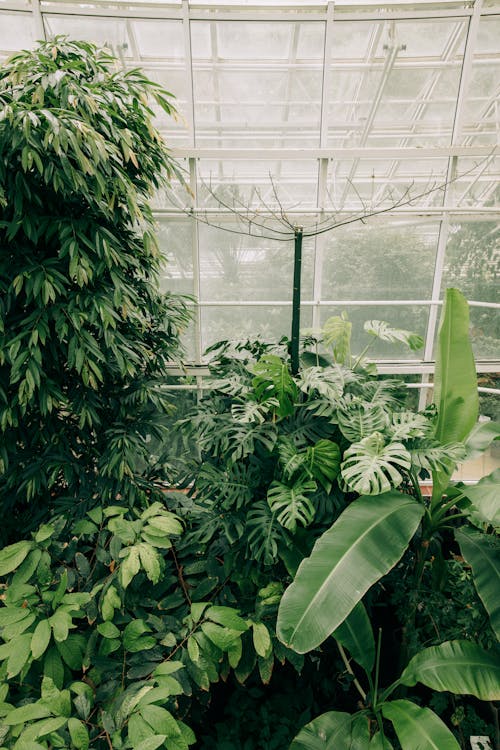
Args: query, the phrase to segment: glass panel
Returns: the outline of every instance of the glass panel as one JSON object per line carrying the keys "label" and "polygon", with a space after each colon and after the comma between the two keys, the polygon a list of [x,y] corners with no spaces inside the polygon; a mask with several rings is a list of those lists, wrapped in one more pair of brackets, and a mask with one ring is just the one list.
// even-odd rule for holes
{"label": "glass panel", "polygon": [[387,207],[411,205],[416,206],[439,206],[443,204],[444,193],[443,188],[446,182],[448,158],[392,160],[382,159],[349,159],[330,162],[328,172],[328,199],[327,204],[335,210],[371,212]]}
{"label": "glass panel", "polygon": [[194,291],[193,280],[193,224],[187,219],[174,219],[170,218],[160,220],[157,231],[160,249],[166,261],[161,271],[161,291],[170,291],[192,295]]}
{"label": "glass panel", "polygon": [[[202,332],[202,342],[203,350],[219,340],[243,341],[256,339],[268,342],[278,341],[283,336],[291,337],[291,306],[277,306],[271,307],[263,306],[255,307],[243,306],[209,307],[201,308]],[[310,327],[312,320],[311,308],[301,308],[301,327]]]}
{"label": "glass panel", "polygon": [[199,206],[221,207],[221,203],[217,200],[218,195],[223,202],[237,210],[244,210],[249,207],[263,209],[270,208],[274,210],[283,206],[284,210],[299,207],[303,209],[317,207],[318,160],[259,161],[246,159],[234,161],[202,160],[198,162],[199,185],[198,194]]}
{"label": "glass panel", "polygon": [[[265,301],[291,301],[293,289],[293,269],[294,247],[293,239],[286,242],[279,242],[263,238],[229,232],[217,227],[199,224],[200,261],[200,296],[203,301],[232,300]],[[313,254],[314,246],[313,241],[305,239],[303,245],[302,274],[302,300],[312,299]],[[226,227],[238,231],[237,225],[229,222]]]}
{"label": "glass panel", "polygon": [[250,22],[212,22],[196,21],[191,23],[192,35],[193,77],[197,142],[199,146],[218,145],[222,147],[240,147],[319,146],[324,23]]}
{"label": "glass panel", "polygon": [[471,337],[474,354],[477,359],[490,360],[498,360],[500,351],[500,309],[490,308],[484,308],[473,306],[470,310]]}
{"label": "glass panel", "polygon": [[500,231],[500,226],[497,221],[456,221],[450,226],[443,273],[442,296],[446,287],[458,287],[469,300],[485,302],[498,302],[498,294],[500,278],[500,255],[499,251]]}
{"label": "glass panel", "polygon": [[7,57],[13,52],[19,50],[33,47],[35,39],[33,18],[31,13],[7,13],[2,11],[0,14],[0,59]]}
{"label": "glass panel", "polygon": [[397,343],[392,344],[378,340],[365,333],[363,327],[365,322],[369,320],[382,320],[388,322],[391,326],[417,333],[424,337],[427,326],[429,311],[428,306],[412,306],[400,305],[391,307],[372,305],[361,306],[351,305],[344,305],[340,307],[326,306],[321,308],[321,325],[324,325],[327,319],[332,316],[337,316],[345,311],[352,324],[352,334],[351,349],[354,356],[359,355],[372,340],[374,340],[366,356],[371,359],[377,359],[393,361],[400,360],[422,360],[423,349],[416,352],[410,350],[402,344]]}
{"label": "glass panel", "polygon": [[364,224],[359,223],[333,229],[326,237],[323,255],[322,298],[328,300],[357,300],[430,299],[439,231],[439,222],[413,223],[409,220],[391,224],[372,221]]}
{"label": "glass panel", "polygon": [[333,24],[330,79],[328,94],[329,144],[333,146],[443,146],[450,143],[466,35],[466,22],[458,19],[423,20],[374,22],[358,21],[338,21]]}
{"label": "glass panel", "polygon": [[44,17],[44,24],[48,37],[59,35],[68,35],[71,39],[88,41],[100,46],[106,47],[122,60],[130,60],[132,55],[132,47],[125,19],[96,17],[52,15]]}
{"label": "glass panel", "polygon": [[452,197],[451,204],[458,207],[468,206],[473,207],[491,207],[500,206],[500,157],[491,154],[483,158],[468,159],[462,158],[458,160],[457,172],[458,178],[449,186]]}
{"label": "glass panel", "polygon": [[500,115],[498,97],[498,83],[500,79],[500,16],[488,16],[482,18],[480,22],[475,54],[467,94],[464,100],[463,125],[462,137],[465,144],[493,144],[497,143],[500,126]]}

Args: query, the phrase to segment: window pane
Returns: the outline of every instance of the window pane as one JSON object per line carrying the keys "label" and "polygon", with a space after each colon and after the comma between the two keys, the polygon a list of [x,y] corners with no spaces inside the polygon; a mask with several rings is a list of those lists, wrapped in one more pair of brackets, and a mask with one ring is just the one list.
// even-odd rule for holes
{"label": "window pane", "polygon": [[161,289],[192,295],[194,291],[193,282],[193,225],[189,219],[177,220],[169,218],[161,220],[158,225],[157,234],[161,252],[165,259],[165,263],[162,270],[161,279]]}
{"label": "window pane", "polygon": [[[257,307],[243,306],[211,307],[201,308],[202,334],[202,344],[204,349],[216,342],[224,339],[236,341],[247,340],[259,340],[269,342],[277,341],[284,336],[291,337],[291,306]],[[301,327],[310,327],[312,320],[310,308],[301,308]]]}
{"label": "window pane", "polygon": [[0,11],[0,59],[7,57],[13,52],[22,49],[31,48],[34,44],[35,39],[33,19],[31,13],[9,13]]}
{"label": "window pane", "polygon": [[358,223],[332,230],[326,237],[323,261],[322,298],[327,300],[430,299],[439,231],[439,222],[413,224],[410,220],[391,224],[369,221],[364,224]]}
{"label": "window pane", "polygon": [[329,144],[336,146],[442,146],[450,144],[466,36],[466,22],[458,19],[434,19],[366,22],[362,21],[338,21],[333,24],[328,112],[329,116]]}
{"label": "window pane", "polygon": [[[293,288],[293,273],[294,245],[293,238],[285,242],[277,242],[269,239],[241,234],[236,234],[216,227],[199,224],[200,259],[200,295],[202,301],[232,300],[265,301],[291,301]],[[305,239],[303,245],[302,276],[302,299],[311,299],[312,291],[313,241]],[[232,222],[225,225],[230,229],[238,231],[238,226]]]}
{"label": "window pane", "polygon": [[305,24],[280,22],[195,22],[191,23],[192,33],[193,74],[197,145],[204,146],[241,147],[318,146],[321,103],[324,23]]}

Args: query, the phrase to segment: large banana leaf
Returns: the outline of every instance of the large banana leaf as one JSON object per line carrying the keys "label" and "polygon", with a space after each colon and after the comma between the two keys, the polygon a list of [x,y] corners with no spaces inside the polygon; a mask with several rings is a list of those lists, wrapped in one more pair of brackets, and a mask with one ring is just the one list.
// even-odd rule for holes
{"label": "large banana leaf", "polygon": [[352,718],[350,714],[332,711],[324,714],[318,717],[302,728],[291,744],[289,750],[350,750],[351,746],[351,730]]}
{"label": "large banana leaf", "polygon": [[332,526],[316,543],[310,556],[301,563],[294,581],[283,596],[278,613],[277,629],[278,637],[287,645],[300,653],[304,653],[318,646],[341,624],[370,587],[393,567],[400,558],[417,528],[424,511],[423,507],[411,497],[394,491],[375,497],[362,497],[352,503]]}
{"label": "large banana leaf", "polygon": [[341,465],[341,477],[349,489],[362,495],[378,495],[398,486],[404,480],[400,469],[409,469],[411,464],[411,456],[402,443],[397,442],[387,445],[383,434],[375,433],[350,446],[344,453],[344,460]]}
{"label": "large banana leaf", "polygon": [[465,528],[454,533],[459,544],[463,556],[472,569],[474,582],[478,593],[489,615],[491,625],[498,639],[500,640],[500,541],[498,537],[469,529]]}
{"label": "large banana leaf", "polygon": [[358,603],[339,627],[335,629],[332,635],[338,642],[348,650],[351,656],[358,664],[364,668],[367,673],[371,673],[374,664],[375,654],[375,644],[372,627],[364,606],[362,602]]}
{"label": "large banana leaf", "polygon": [[[467,301],[457,289],[447,289],[439,330],[434,383],[434,401],[438,410],[438,421],[436,427],[436,438],[442,443],[463,442],[474,427],[478,417],[479,406],[476,373],[472,348],[469,337],[469,311]],[[438,502],[455,466],[451,461],[447,472],[437,472],[433,475],[434,483],[433,503]]]}
{"label": "large banana leaf", "polygon": [[389,741],[378,731],[372,738],[369,746],[369,750],[393,750],[393,747]]}
{"label": "large banana leaf", "polygon": [[487,523],[497,528],[500,527],[500,469],[497,469],[489,475],[481,479],[477,484],[473,485],[460,486],[461,491],[472,503],[474,508],[470,516],[474,522]]}
{"label": "large banana leaf", "polygon": [[486,449],[490,446],[493,441],[500,440],[500,422],[483,422],[477,424],[473,429],[467,438],[465,445],[466,451],[466,460],[472,460],[482,455]]}
{"label": "large banana leaf", "polygon": [[434,690],[441,691],[447,691],[458,694],[471,694],[482,700],[500,700],[500,665],[493,655],[485,651],[475,643],[463,640],[444,642],[438,646],[426,648],[414,656],[405,669],[400,679],[401,684],[412,686],[419,682]]}
{"label": "large banana leaf", "polygon": [[392,722],[401,746],[405,750],[460,750],[460,746],[451,732],[436,714],[428,708],[422,708],[407,700],[395,700],[382,705],[382,713],[385,718]]}

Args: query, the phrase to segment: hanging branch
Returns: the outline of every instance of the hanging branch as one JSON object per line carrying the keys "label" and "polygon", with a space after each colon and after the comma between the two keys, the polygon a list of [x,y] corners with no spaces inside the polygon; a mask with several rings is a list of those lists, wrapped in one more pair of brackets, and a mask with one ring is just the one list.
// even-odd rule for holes
{"label": "hanging branch", "polygon": [[[228,227],[210,220],[206,210],[180,208],[184,213],[199,222],[241,236],[251,236],[272,241],[289,242],[294,239],[294,264],[292,306],[292,319],[290,349],[292,374],[297,374],[299,367],[299,342],[300,320],[302,245],[304,238],[317,237],[340,227],[359,222],[364,223],[369,218],[382,215],[407,206],[412,206],[418,201],[446,188],[477,170],[485,162],[489,162],[497,151],[494,147],[491,152],[468,170],[458,175],[454,174],[451,178],[440,184],[430,183],[431,176],[424,191],[412,195],[415,183],[411,182],[397,199],[393,199],[393,189],[390,185],[388,194],[389,204],[382,205],[385,191],[380,190],[380,201],[368,207],[350,176],[346,180],[345,194],[350,185],[361,204],[360,210],[347,214],[340,209],[335,210],[328,187],[326,191],[334,209],[327,212],[320,208],[317,213],[321,214],[326,213],[325,218],[307,227],[292,222],[280,199],[275,181],[271,173],[269,177],[278,210],[268,204],[264,199],[259,189],[255,187],[255,193],[268,216],[283,228],[277,229],[268,225],[266,216],[235,198],[232,206],[213,191],[211,177],[208,185],[202,180],[202,185],[211,197],[227,212],[236,218],[237,222],[247,224],[247,231]],[[260,232],[253,230],[260,227]]]}

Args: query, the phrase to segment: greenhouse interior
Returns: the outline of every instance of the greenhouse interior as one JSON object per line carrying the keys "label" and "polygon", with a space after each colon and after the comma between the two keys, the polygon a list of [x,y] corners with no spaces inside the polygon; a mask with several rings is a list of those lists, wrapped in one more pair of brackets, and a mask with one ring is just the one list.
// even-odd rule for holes
{"label": "greenhouse interior", "polygon": [[0,0],[0,689],[0,750],[500,750],[500,0],[302,0],[196,0]]}

